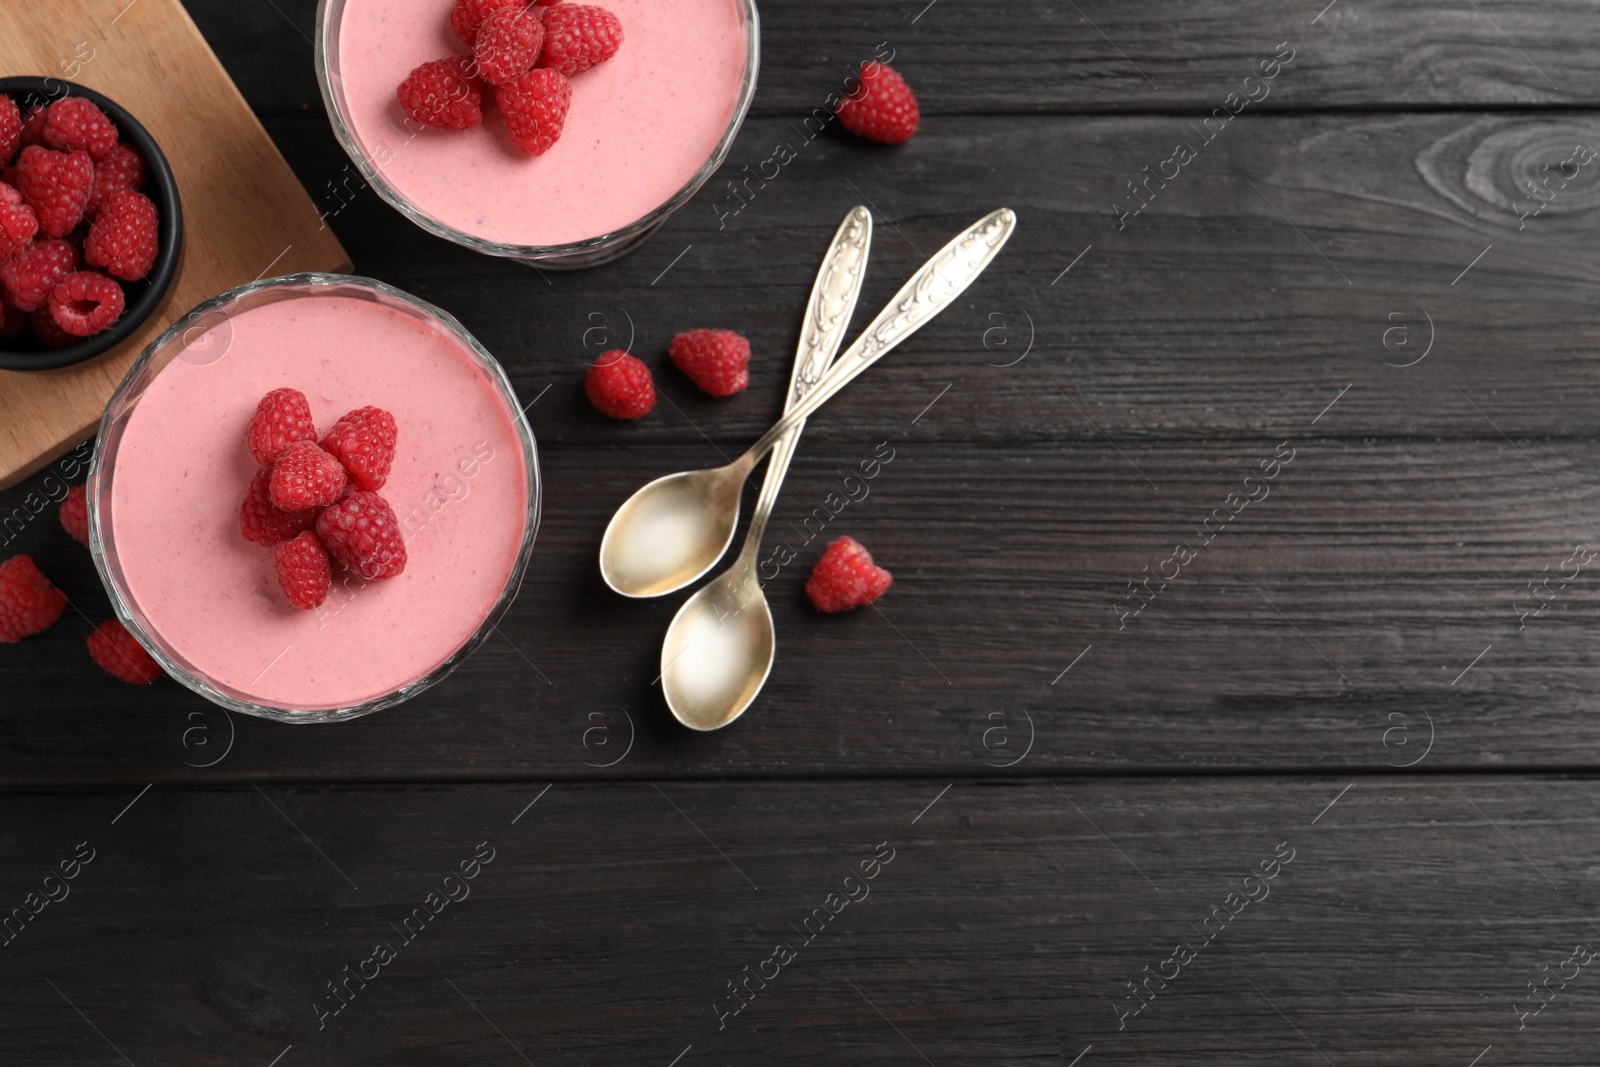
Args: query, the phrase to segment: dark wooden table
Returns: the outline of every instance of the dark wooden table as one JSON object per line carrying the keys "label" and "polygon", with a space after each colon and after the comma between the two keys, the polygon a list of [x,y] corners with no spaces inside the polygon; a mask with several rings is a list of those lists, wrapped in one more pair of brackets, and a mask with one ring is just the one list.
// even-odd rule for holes
{"label": "dark wooden table", "polygon": [[[171,682],[136,690],[99,675],[83,655],[83,617],[0,652],[0,908],[19,906],[63,860],[78,877],[0,952],[0,1063],[19,1064],[719,1065],[724,1064],[1594,1064],[1600,1013],[1600,787],[1596,461],[1600,459],[1600,218],[1598,8],[1575,0],[1173,1],[773,0],[765,5],[761,90],[724,173],[754,171],[786,140],[798,154],[733,217],[715,181],[642,248],[614,266],[546,277],[430,239],[366,192],[330,134],[311,75],[312,0],[194,0],[192,12],[363,271],[451,309],[502,359],[532,411],[548,492],[530,579],[497,636],[449,681],[403,707],[333,728],[228,719]],[[879,220],[863,309],[875,309],[946,236],[1001,203],[1019,211],[1017,238],[963,301],[813,419],[773,524],[785,538],[860,459],[891,452],[870,493],[829,524],[868,543],[897,580],[879,610],[819,619],[799,593],[817,543],[769,587],[781,645],[767,692],[735,728],[702,737],[672,726],[653,683],[660,636],[677,602],[630,603],[605,592],[593,561],[606,516],[636,484],[744,447],[778,412],[804,293],[833,225],[857,201]],[[748,392],[713,402],[668,370],[657,414],[633,427],[602,420],[581,399],[582,368],[600,346],[626,341],[658,363],[673,331],[709,323],[743,330],[757,350]],[[886,41],[926,116],[913,143],[885,150],[831,131],[796,147],[796,124]],[[46,513],[2,548],[31,553],[90,619],[109,612],[86,555]],[[0,516],[25,506],[38,481],[0,496]]]}

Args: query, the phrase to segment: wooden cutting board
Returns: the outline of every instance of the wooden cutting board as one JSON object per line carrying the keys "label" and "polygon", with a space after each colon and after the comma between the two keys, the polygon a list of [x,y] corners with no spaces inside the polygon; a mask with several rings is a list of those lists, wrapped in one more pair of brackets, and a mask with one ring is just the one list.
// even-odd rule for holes
{"label": "wooden cutting board", "polygon": [[349,270],[348,257],[216,58],[178,0],[43,0],[0,3],[0,75],[56,76],[101,91],[132,112],[161,145],[175,173],[184,212],[185,241],[181,263],[165,304],[126,342],[101,357],[58,371],[28,373],[0,371],[0,489],[16,483],[95,431],[105,404],[137,354],[160,331],[200,301],[258,277],[310,270]]}

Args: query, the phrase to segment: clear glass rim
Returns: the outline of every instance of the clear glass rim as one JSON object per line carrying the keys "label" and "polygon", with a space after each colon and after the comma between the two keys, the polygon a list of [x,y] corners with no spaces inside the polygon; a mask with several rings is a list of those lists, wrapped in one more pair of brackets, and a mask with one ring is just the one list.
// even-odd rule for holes
{"label": "clear glass rim", "polygon": [[316,77],[333,133],[362,176],[386,203],[428,232],[483,254],[534,261],[582,257],[597,253],[649,231],[693,197],[725,160],[753,101],[759,70],[759,17],[755,0],[738,0],[742,7],[747,58],[738,100],[728,124],[707,162],[672,197],[638,220],[610,232],[580,241],[548,246],[533,246],[491,241],[444,224],[416,207],[385,180],[379,168],[370,161],[343,117],[346,109],[341,77],[336,80],[330,55],[337,56],[338,24],[347,0],[319,0],[314,51]]}
{"label": "clear glass rim", "polygon": [[[541,516],[542,486],[535,439],[519,400],[502,366],[454,316],[430,303],[376,279],[361,276],[307,272],[259,280],[231,289],[196,306],[146,346],[114,392],[103,414],[86,486],[91,557],[119,620],[173,679],[227,710],[283,722],[303,724],[345,721],[400,704],[440,682],[489,638],[517,596],[526,573]],[[528,493],[524,530],[514,565],[499,596],[478,629],[457,650],[423,676],[383,696],[350,705],[323,709],[296,710],[258,703],[194,673],[168,653],[146,628],[117,566],[108,555],[103,528],[106,517],[100,504],[101,492],[109,493],[115,456],[127,418],[160,368],[149,370],[154,361],[171,348],[175,356],[186,347],[183,335],[217,313],[227,314],[248,298],[270,291],[305,287],[358,289],[405,304],[446,331],[472,353],[510,411],[522,449]]]}

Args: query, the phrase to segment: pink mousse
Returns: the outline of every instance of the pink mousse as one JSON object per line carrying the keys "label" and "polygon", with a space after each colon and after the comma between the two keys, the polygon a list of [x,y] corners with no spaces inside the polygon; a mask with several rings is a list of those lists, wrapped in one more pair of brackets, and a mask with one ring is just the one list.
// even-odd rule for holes
{"label": "pink mousse", "polygon": [[[293,710],[340,708],[389,694],[429,673],[479,630],[516,566],[528,519],[527,471],[514,416],[470,353],[441,329],[397,309],[350,297],[307,295],[250,308],[191,341],[192,363],[180,354],[152,380],[128,420],[112,468],[111,537],[132,600],[162,644],[199,676],[252,702]],[[287,385],[306,393],[320,431],[349,409],[372,404],[394,413],[400,432],[392,472],[381,492],[402,522],[409,559],[402,576],[366,584],[337,570],[329,600],[317,612],[291,608],[277,583],[270,549],[246,542],[238,531],[238,506],[256,466],[244,447],[245,430],[262,394]]]}
{"label": "pink mousse", "polygon": [[399,107],[395,90],[412,69],[423,62],[468,52],[447,25],[453,0],[345,0],[333,79],[342,79],[349,126],[368,160],[396,192],[428,217],[489,242],[522,246],[552,246],[598,237],[634,222],[668,201],[707,163],[735,113],[747,58],[740,0],[599,0],[622,21],[625,41],[614,58],[571,78],[573,94],[561,139],[543,156],[527,156],[510,141],[499,114],[488,112],[482,126],[468,131],[414,130]]}

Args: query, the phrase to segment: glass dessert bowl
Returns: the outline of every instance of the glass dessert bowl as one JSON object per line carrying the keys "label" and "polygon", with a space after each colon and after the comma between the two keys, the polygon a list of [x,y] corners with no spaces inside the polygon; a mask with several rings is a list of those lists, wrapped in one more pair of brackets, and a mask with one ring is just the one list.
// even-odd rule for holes
{"label": "glass dessert bowl", "polygon": [[[202,303],[153,342],[134,364],[107,407],[88,483],[91,553],[118,616],[170,676],[227,709],[294,723],[339,721],[401,703],[444,678],[488,637],[520,588],[537,528],[541,492],[534,438],[500,364],[452,317],[421,300],[369,278],[301,273],[253,283]],[[245,540],[239,529],[240,502],[257,467],[245,447],[245,431],[265,391],[288,386],[305,393],[320,433],[352,408],[371,404],[393,413],[399,428],[393,467],[379,493],[391,504],[406,544],[407,564],[399,576],[369,583],[336,567],[328,598],[315,610],[294,609],[279,588],[271,550]]]}
{"label": "glass dessert bowl", "polygon": [[477,251],[554,268],[584,268],[611,260],[634,248],[695,193],[723,162],[753,97],[759,61],[759,22],[754,0],[595,0],[621,18],[625,42],[612,58],[571,78],[572,98],[561,137],[544,155],[528,156],[512,143],[497,116],[487,113],[481,126],[463,131],[424,128],[403,113],[395,94],[402,80],[421,63],[468,52],[448,25],[453,0],[319,0],[316,71],[332,129],[362,175],[381,197],[425,230]]}

